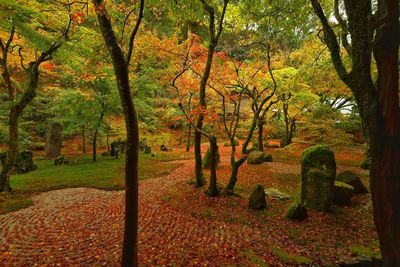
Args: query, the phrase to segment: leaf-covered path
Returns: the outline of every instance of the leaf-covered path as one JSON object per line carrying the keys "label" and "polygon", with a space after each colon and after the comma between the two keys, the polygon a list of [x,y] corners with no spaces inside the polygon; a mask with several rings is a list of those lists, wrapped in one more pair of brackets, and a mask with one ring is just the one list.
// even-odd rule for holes
{"label": "leaf-covered path", "polygon": [[[27,208],[0,216],[0,265],[14,266],[31,265],[67,265],[71,264],[106,265],[118,265],[123,235],[124,191],[106,191],[89,188],[72,188],[47,192],[34,197],[34,205]],[[183,165],[169,175],[140,182],[140,216],[139,241],[141,263],[151,265],[156,264],[165,264],[174,262],[187,265],[198,265],[199,263],[216,262],[226,255],[228,250],[236,249],[237,239],[249,235],[252,231],[248,229],[226,229],[226,227],[197,218],[181,214],[167,206],[161,198],[168,188],[178,182],[188,179],[193,174],[192,161],[182,161]],[[227,240],[231,242],[231,247],[225,248],[221,247],[221,242],[225,245]],[[227,235],[226,232],[232,232],[236,235]],[[229,255],[225,260],[229,261]]]}
{"label": "leaf-covered path", "polygon": [[[188,187],[187,182],[193,175],[193,160],[178,161],[183,164],[168,175],[139,182],[140,195],[139,226],[139,257],[142,266],[168,265],[187,266],[213,266],[230,265],[250,266],[267,264],[271,266],[289,266],[288,262],[280,262],[279,251],[272,252],[271,248],[277,245],[281,248],[290,247],[290,254],[310,256],[310,248],[321,233],[312,230],[319,225],[333,223],[330,215],[314,218],[307,229],[305,238],[312,241],[304,243],[304,248],[288,237],[285,228],[306,227],[278,218],[277,221],[266,221],[265,225],[256,221],[265,218],[246,210],[246,200],[241,198],[239,207],[235,207],[232,212],[243,212],[252,216],[246,223],[196,215],[193,211],[200,206],[209,205],[216,205],[227,211],[224,200],[209,199],[199,190],[190,193],[191,197],[183,196],[171,201],[171,190],[179,190],[183,187]],[[78,265],[94,266],[118,266],[123,236],[124,191],[106,191],[89,188],[73,188],[47,192],[34,197],[34,205],[27,208],[0,216],[0,266],[13,266],[40,265],[55,266]],[[282,163],[277,163],[275,168],[283,168]],[[338,229],[336,234],[347,234]],[[173,201],[183,201],[177,205]],[[299,166],[292,165],[296,170]],[[270,216],[275,220],[277,216]],[[345,224],[344,229],[349,229]]]}

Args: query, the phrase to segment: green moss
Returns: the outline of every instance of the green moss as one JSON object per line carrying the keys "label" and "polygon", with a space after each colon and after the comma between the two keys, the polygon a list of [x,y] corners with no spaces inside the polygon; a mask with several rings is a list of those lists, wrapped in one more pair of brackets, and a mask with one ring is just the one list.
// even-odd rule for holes
{"label": "green moss", "polygon": [[255,254],[253,250],[246,250],[248,251],[241,252],[239,253],[243,256],[247,257],[251,264],[254,265],[262,267],[268,267],[268,266],[263,259],[259,257]]}
{"label": "green moss", "polygon": [[307,209],[303,205],[296,203],[292,203],[287,210],[285,217],[290,220],[301,220],[306,218],[307,216]]}
{"label": "green moss", "polygon": [[335,181],[335,184],[333,184],[337,187],[340,187],[345,188],[350,190],[354,190],[354,186],[353,188],[352,186],[345,183],[339,181]]}
{"label": "green moss", "polygon": [[379,248],[380,247],[375,247],[375,245],[376,243],[371,242],[371,243],[368,247],[356,245],[351,245],[349,248],[349,249],[352,254],[357,256],[361,258],[365,258],[370,259],[374,258],[375,259],[381,260],[382,258]]}
{"label": "green moss", "polygon": [[311,260],[303,256],[298,256],[289,254],[283,250],[277,247],[272,247],[272,253],[276,256],[282,261],[287,263],[302,264],[310,264],[311,262]]}

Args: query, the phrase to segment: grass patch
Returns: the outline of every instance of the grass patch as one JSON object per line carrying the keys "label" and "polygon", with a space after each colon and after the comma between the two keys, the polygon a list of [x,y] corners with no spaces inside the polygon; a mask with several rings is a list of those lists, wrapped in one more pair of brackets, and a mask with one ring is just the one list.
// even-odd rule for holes
{"label": "grass patch", "polygon": [[253,250],[250,250],[239,253],[242,254],[240,255],[247,257],[249,261],[252,265],[263,267],[268,267],[268,266],[263,259],[259,257],[255,254]]}
{"label": "grass patch", "polygon": [[[54,160],[36,160],[34,163],[38,165],[38,169],[30,173],[11,175],[10,180],[11,186],[13,190],[11,194],[8,193],[0,195],[0,214],[2,214],[22,208],[26,207],[32,204],[31,196],[41,192],[52,190],[75,187],[91,187],[106,190],[121,190],[125,188],[124,171],[125,159],[116,159],[112,157],[100,157],[97,162],[93,162],[90,156],[77,156],[79,157],[67,158],[79,162],[72,166],[64,165],[54,166]],[[139,161],[139,179],[142,180],[156,178],[170,173],[183,164],[174,162],[164,162],[146,155],[141,154]]]}
{"label": "grass patch", "polygon": [[272,253],[280,259],[281,261],[289,263],[302,264],[306,265],[311,263],[311,260],[305,257],[301,256],[297,256],[289,254],[283,250],[277,247],[273,247],[272,249]]}
{"label": "grass patch", "polygon": [[381,260],[382,258],[379,246],[379,241],[375,240],[377,241],[372,241],[368,246],[364,246],[354,245],[349,246],[349,249],[352,254],[360,258],[375,259]]}

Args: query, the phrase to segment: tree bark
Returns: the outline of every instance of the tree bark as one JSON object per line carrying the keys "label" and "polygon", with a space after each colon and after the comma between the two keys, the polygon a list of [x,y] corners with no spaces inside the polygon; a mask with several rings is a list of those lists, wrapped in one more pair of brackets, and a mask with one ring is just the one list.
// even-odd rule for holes
{"label": "tree bark", "polygon": [[82,127],[81,135],[82,133],[82,151],[85,155],[87,153],[86,144],[86,136],[85,129],[85,125],[82,124],[81,129]]}
{"label": "tree bark", "polygon": [[263,136],[263,131],[264,121],[259,119],[258,124],[258,150],[260,151],[264,151]]}
{"label": "tree bark", "polygon": [[140,7],[138,19],[130,39],[129,50],[127,56],[125,56],[114,33],[104,2],[101,0],[93,0],[101,31],[106,45],[111,56],[121,102],[124,114],[127,133],[126,148],[125,177],[126,188],[125,193],[125,214],[124,237],[121,262],[121,266],[138,266],[138,252],[137,248],[138,232],[138,182],[139,180],[138,171],[139,133],[137,116],[131,93],[129,81],[129,63],[133,49],[133,43],[141,21],[143,16],[144,0],[140,0]]}
{"label": "tree bark", "polygon": [[380,1],[378,11],[382,24],[378,26],[375,38],[375,46],[373,52],[377,66],[378,71],[377,88],[377,96],[373,98],[374,102],[372,107],[371,121],[365,121],[369,127],[370,139],[371,169],[370,167],[371,190],[374,207],[374,218],[380,242],[383,262],[384,266],[400,266],[400,199],[399,195],[400,189],[400,118],[399,95],[399,64],[398,60],[399,54],[400,33],[399,14],[399,1],[392,1],[386,0]]}
{"label": "tree bark", "polygon": [[215,137],[211,137],[210,139],[209,137],[210,145],[210,181],[208,189],[206,190],[206,194],[209,196],[216,196],[220,194],[220,193],[217,187],[217,176],[216,172],[217,158],[218,149],[217,140]]}
{"label": "tree bark", "polygon": [[[355,97],[364,124],[367,128],[370,147],[371,164],[370,169],[370,180],[375,222],[379,238],[383,262],[383,266],[400,266],[400,168],[400,118],[399,95],[399,65],[398,58],[400,39],[399,10],[400,1],[386,0],[379,0],[376,14],[372,15],[371,1],[360,1],[344,0],[345,6],[352,43],[351,51],[352,65],[351,71],[347,72],[340,55],[340,49],[334,32],[325,16],[318,0],[311,0],[313,7],[323,26],[325,41],[330,51],[333,62],[340,77],[351,89]],[[378,78],[375,86],[371,76],[371,56],[372,48],[378,72]]]}
{"label": "tree bark", "polygon": [[61,155],[62,137],[62,127],[60,123],[51,123],[51,121],[48,125],[46,135],[46,140],[45,147],[46,157],[51,159],[57,157]]}
{"label": "tree bark", "polygon": [[104,115],[104,111],[102,111],[99,118],[98,123],[96,125],[93,137],[93,141],[92,143],[93,147],[92,151],[93,151],[92,157],[94,162],[98,161],[97,160],[97,139],[98,133],[101,123],[103,120]]}
{"label": "tree bark", "polygon": [[189,152],[190,151],[191,141],[192,126],[193,125],[189,124],[188,134],[187,138],[186,147],[186,152]]}

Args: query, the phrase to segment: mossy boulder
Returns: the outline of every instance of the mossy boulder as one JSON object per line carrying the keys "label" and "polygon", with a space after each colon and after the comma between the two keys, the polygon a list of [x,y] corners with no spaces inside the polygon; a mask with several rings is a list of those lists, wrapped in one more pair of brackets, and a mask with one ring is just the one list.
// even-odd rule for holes
{"label": "mossy boulder", "polygon": [[64,164],[65,159],[64,156],[59,156],[54,159],[54,164],[55,166]]}
{"label": "mossy boulder", "polygon": [[264,161],[267,162],[273,162],[273,159],[271,154],[266,155],[264,157]]}
{"label": "mossy boulder", "polygon": [[334,194],[333,203],[337,205],[345,206],[346,205],[350,205],[351,199],[351,198],[354,194],[354,190],[355,191],[353,187],[345,183],[337,181],[335,181],[334,186]]}
{"label": "mossy boulder", "polygon": [[262,164],[264,161],[264,152],[260,151],[253,151],[249,153],[247,157],[247,163],[250,164]]}
{"label": "mossy boulder", "polygon": [[[203,159],[203,166],[205,169],[209,169],[210,168],[211,156],[210,150],[208,149]],[[220,162],[220,156],[219,151],[217,151],[216,156],[216,168]]]}
{"label": "mossy boulder", "polygon": [[301,203],[303,203],[309,208],[311,208],[317,211],[329,211],[333,199],[336,170],[336,165],[334,153],[330,149],[328,146],[322,145],[316,145],[305,150],[302,155],[301,162]]}
{"label": "mossy boulder", "polygon": [[304,205],[297,203],[292,203],[294,204],[290,205],[286,213],[285,217],[290,220],[303,220],[308,217],[307,213],[307,209]]}
{"label": "mossy boulder", "polygon": [[28,150],[22,150],[18,152],[14,165],[14,169],[16,173],[26,173],[37,169],[37,167],[33,162],[33,155],[32,151]]}
{"label": "mossy boulder", "polygon": [[342,172],[336,176],[336,181],[342,182],[347,184],[353,187],[354,188],[354,192],[358,194],[364,194],[369,192],[362,182],[359,176],[356,174],[350,171],[344,171],[346,172]]}
{"label": "mossy boulder", "polygon": [[249,201],[249,208],[254,209],[261,210],[266,208],[267,206],[266,200],[264,187],[262,185],[258,184],[253,191],[250,196]]}

